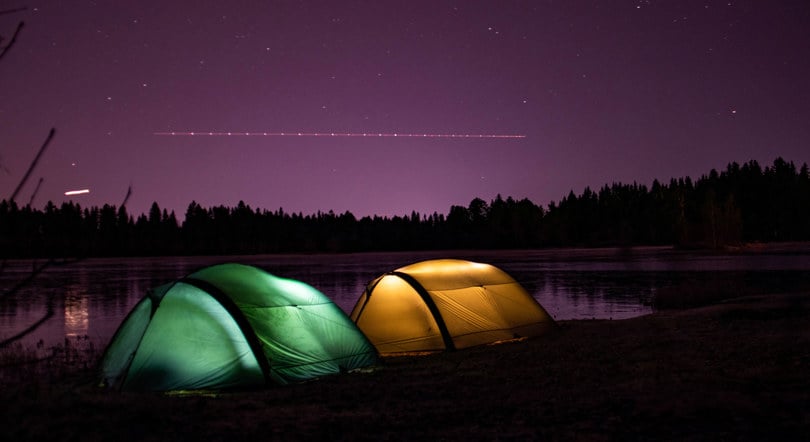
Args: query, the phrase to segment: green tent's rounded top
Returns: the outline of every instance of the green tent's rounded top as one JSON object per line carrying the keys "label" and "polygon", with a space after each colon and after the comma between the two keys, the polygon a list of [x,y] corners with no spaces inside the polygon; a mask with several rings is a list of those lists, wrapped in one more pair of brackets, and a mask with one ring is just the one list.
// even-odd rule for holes
{"label": "green tent's rounded top", "polygon": [[263,270],[253,266],[234,263],[227,263],[207,267],[188,275],[185,279],[201,280],[214,286],[229,297],[239,306],[272,307],[315,305],[331,301],[323,294],[312,286],[300,281],[275,276]]}

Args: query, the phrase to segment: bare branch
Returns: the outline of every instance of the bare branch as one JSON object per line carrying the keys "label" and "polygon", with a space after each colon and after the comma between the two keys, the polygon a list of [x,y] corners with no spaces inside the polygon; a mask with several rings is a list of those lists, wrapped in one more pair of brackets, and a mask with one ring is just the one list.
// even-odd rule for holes
{"label": "bare branch", "polygon": [[126,195],[123,201],[120,206],[120,207],[124,207],[127,203],[129,199],[132,194],[132,185],[130,184],[127,191]]}
{"label": "bare branch", "polygon": [[[35,264],[30,275],[25,278],[17,283],[12,287],[8,290],[0,294],[0,301],[8,297],[13,296],[20,290],[25,286],[30,283],[42,272],[48,267],[55,263],[54,259],[49,259],[49,260],[38,266]],[[5,267],[5,262],[2,266]]]}
{"label": "bare branch", "polygon": [[52,317],[54,316],[54,309],[51,301],[50,303],[49,301],[45,315],[34,323],[24,330],[0,342],[0,348],[3,348],[29,334],[38,328]]}
{"label": "bare branch", "polygon": [[10,14],[24,11],[28,9],[27,7],[19,7],[19,8],[3,10],[0,10],[0,15]]}
{"label": "bare branch", "polygon": [[[69,265],[82,260],[80,257],[75,259],[58,261],[50,259],[38,266],[35,264],[30,275],[16,284],[9,290],[0,294],[0,301],[9,297],[14,296],[24,287],[29,284],[41,273],[49,267],[56,266]],[[44,316],[32,324],[24,330],[10,337],[0,341],[0,348],[3,348],[31,333],[54,316],[53,298],[54,294],[52,293],[48,295],[46,304],[47,310]],[[0,266],[2,270],[5,266],[5,261]]]}
{"label": "bare branch", "polygon": [[43,177],[40,177],[36,187],[33,192],[29,200],[28,205],[29,207],[32,206],[34,200],[39,191],[44,179]]}
{"label": "bare branch", "polygon": [[11,174],[10,170],[3,164],[3,158],[1,154],[0,157],[0,170],[1,170],[7,174]]}
{"label": "bare branch", "polygon": [[3,57],[14,44],[18,35],[24,26],[24,22],[20,22],[17,27],[8,44],[0,49],[0,59],[4,58]]}
{"label": "bare branch", "polygon": [[10,201],[14,201],[18,194],[21,189],[27,181],[40,159],[50,142],[53,138],[55,134],[55,128],[52,128],[50,131],[48,136],[34,159],[20,182],[14,192],[10,197]]}

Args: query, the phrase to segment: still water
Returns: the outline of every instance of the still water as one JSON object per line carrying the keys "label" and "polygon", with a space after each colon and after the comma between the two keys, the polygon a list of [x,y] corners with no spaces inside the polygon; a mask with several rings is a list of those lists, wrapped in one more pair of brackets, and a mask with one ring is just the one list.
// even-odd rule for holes
{"label": "still water", "polygon": [[421,260],[439,258],[458,258],[494,264],[514,276],[557,320],[580,319],[622,319],[652,313],[651,301],[657,290],[689,282],[700,284],[704,282],[731,281],[766,292],[770,290],[799,290],[810,286],[810,245],[776,245],[755,253],[718,255],[678,251],[668,248],[531,250],[527,251],[459,251],[309,255],[275,255],[253,256],[129,258],[91,259],[49,267],[13,294],[9,290],[30,275],[34,267],[43,263],[30,260],[7,261],[0,274],[0,342],[42,322],[19,342],[34,346],[40,341],[45,348],[60,343],[66,338],[87,338],[100,347],[105,346],[125,316],[147,290],[182,277],[202,267],[223,262],[236,262],[255,265],[279,276],[301,280],[317,288],[348,313],[369,281],[383,273]]}

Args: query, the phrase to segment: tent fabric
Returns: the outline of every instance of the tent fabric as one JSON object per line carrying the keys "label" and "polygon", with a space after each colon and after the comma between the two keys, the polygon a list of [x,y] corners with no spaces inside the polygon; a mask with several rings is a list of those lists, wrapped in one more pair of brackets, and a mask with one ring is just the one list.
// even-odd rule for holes
{"label": "tent fabric", "polygon": [[451,350],[486,344],[498,341],[541,335],[554,326],[554,321],[546,311],[521,285],[505,272],[492,265],[453,259],[441,259],[419,262],[382,275],[370,283],[354,307],[350,317],[365,334],[381,354]]}
{"label": "tent fabric", "polygon": [[302,282],[274,276],[255,267],[238,264],[223,264],[203,269],[175,282],[151,290],[133,309],[119,328],[108,347],[102,361],[102,384],[126,389],[165,391],[187,389],[215,389],[294,383],[375,364],[378,360],[375,349],[340,308],[316,289]]}

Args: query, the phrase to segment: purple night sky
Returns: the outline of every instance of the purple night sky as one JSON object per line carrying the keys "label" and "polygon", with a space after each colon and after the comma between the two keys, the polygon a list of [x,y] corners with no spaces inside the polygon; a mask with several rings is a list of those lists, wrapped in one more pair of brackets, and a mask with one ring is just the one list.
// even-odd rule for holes
{"label": "purple night sky", "polygon": [[[84,206],[122,203],[130,183],[134,192],[127,205],[131,213],[145,213],[153,200],[182,218],[189,203],[235,206],[240,199],[253,207],[291,212],[352,211],[356,216],[447,212],[451,204],[467,205],[472,198],[527,197],[539,204],[615,181],[649,184],[653,178],[695,177],[733,161],[757,160],[765,166],[778,156],[797,163],[810,162],[810,4],[807,0],[533,1],[105,1],[4,1],[1,10],[27,6],[27,11],[0,15],[0,32],[5,46],[21,19],[27,24],[0,64],[0,198],[9,198],[52,126],[57,134],[17,201],[25,205],[41,176],[45,179],[33,206],[72,199]],[[170,131],[483,134],[520,134],[524,139],[300,137],[190,137],[153,135]],[[64,191],[89,188],[92,193],[65,198]]]}

